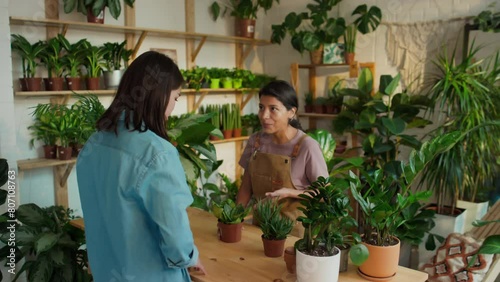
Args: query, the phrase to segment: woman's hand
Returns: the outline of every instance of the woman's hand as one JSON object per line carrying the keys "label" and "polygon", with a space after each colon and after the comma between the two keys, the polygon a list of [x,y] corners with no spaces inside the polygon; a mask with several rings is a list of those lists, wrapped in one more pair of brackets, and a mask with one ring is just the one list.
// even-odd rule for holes
{"label": "woman's hand", "polygon": [[205,269],[199,258],[196,264],[196,265],[193,266],[189,269],[192,271],[196,271],[203,275],[206,275],[207,274]]}
{"label": "woman's hand", "polygon": [[267,192],[265,195],[268,197],[277,197],[278,199],[287,198],[298,198],[298,195],[302,193],[302,191],[296,189],[288,188],[284,188],[286,187],[279,189],[272,192]]}

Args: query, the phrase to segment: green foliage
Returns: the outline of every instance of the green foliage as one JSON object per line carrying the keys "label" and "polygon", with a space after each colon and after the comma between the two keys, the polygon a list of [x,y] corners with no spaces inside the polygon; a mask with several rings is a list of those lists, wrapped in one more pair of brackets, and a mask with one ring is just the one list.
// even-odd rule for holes
{"label": "green foliage", "polygon": [[234,121],[234,128],[237,129],[242,128],[241,112],[239,104],[231,104],[231,108],[232,114]]}
{"label": "green foliage", "polygon": [[84,144],[96,130],[96,125],[98,120],[104,113],[106,109],[102,104],[96,95],[74,95],[79,99],[71,106],[71,110],[79,120],[71,137],[70,136],[71,142],[78,144]]}
{"label": "green foliage", "polygon": [[352,209],[347,192],[350,183],[344,178],[328,178],[320,177],[309,186],[305,193],[300,195],[302,207],[298,209],[304,212],[304,216],[300,216],[297,220],[301,222],[305,229],[304,237],[296,242],[296,248],[302,252],[309,254],[321,249],[325,251],[324,256],[330,256],[334,254],[334,247],[344,245],[346,237],[351,236],[356,238],[360,241],[359,235],[349,231],[357,225],[357,221],[348,214]]}
{"label": "green foliage", "polygon": [[34,118],[34,123],[27,128],[32,131],[33,138],[29,141],[32,148],[34,145],[34,141],[38,140],[42,141],[45,145],[55,145],[58,137],[58,127],[59,113],[60,105],[50,104],[39,104],[34,107],[34,111],[31,113]]}
{"label": "green foliage", "polygon": [[320,129],[316,129],[318,130],[306,133],[312,138],[317,141],[322,151],[323,156],[327,165],[328,171],[332,171],[334,163],[333,156],[334,158],[334,153],[336,146],[336,142],[331,133],[326,130]]}
{"label": "green foliage", "polygon": [[306,106],[313,105],[313,97],[312,92],[309,92],[305,93],[305,99],[304,101]]}
{"label": "green foliage", "polygon": [[[477,255],[480,254],[500,254],[500,235],[496,234],[495,235],[491,235],[487,237],[486,237],[481,246],[476,253],[469,262],[468,267],[470,267],[474,265],[477,259]],[[477,220],[473,222],[473,226],[478,227],[480,227],[489,224],[500,224],[500,220],[482,221],[484,220]]]}
{"label": "green foliage", "polygon": [[235,128],[235,120],[234,116],[235,114],[233,109],[232,108],[231,104],[224,104],[221,109],[222,117],[222,124],[223,130],[231,130]]}
{"label": "green foliage", "polygon": [[196,89],[197,91],[202,88],[201,87],[204,81],[208,80],[209,75],[208,74],[208,69],[204,67],[194,66],[192,69],[184,71],[184,78],[189,88]]}
{"label": "green foliage", "polygon": [[500,131],[497,126],[480,126],[500,120],[500,89],[498,85],[500,77],[500,65],[499,52],[492,56],[479,60],[475,58],[480,48],[476,48],[473,43],[470,51],[464,59],[457,63],[456,50],[450,56],[444,51],[435,62],[436,72],[431,75],[429,97],[438,110],[440,115],[444,115],[444,123],[431,132],[430,136],[437,136],[454,131],[468,132],[460,145],[440,154],[425,170],[426,177],[420,182],[433,190],[438,202],[438,213],[442,213],[444,204],[451,202],[454,207],[458,199],[476,201],[480,191],[486,187],[489,180],[500,172],[500,167],[497,162],[497,157],[500,153]]}
{"label": "green foliage", "polygon": [[259,131],[261,129],[261,125],[260,120],[257,114],[253,113],[251,113],[249,114],[243,115],[241,118],[242,122],[242,126],[248,128],[252,128],[252,131],[255,132]]}
{"label": "green foliage", "polygon": [[50,79],[53,75],[56,77],[62,77],[64,69],[64,62],[62,57],[63,46],[60,39],[60,34],[56,37],[54,37],[46,41],[44,41],[45,47],[41,54],[40,53],[42,63],[44,63],[47,68],[48,72],[48,76]]}
{"label": "green foliage", "polygon": [[281,214],[282,205],[279,204],[276,200],[269,198],[264,198],[256,203],[254,215],[257,221],[265,239],[272,240],[281,240],[286,239],[287,235],[291,232],[294,224],[293,220]]}
{"label": "green foliage", "polygon": [[[99,15],[101,11],[104,7],[108,7],[111,15],[114,19],[118,19],[118,18],[121,13],[121,0],[63,0],[64,6],[64,13],[71,13],[77,7],[77,11],[87,16],[87,7],[91,7],[93,15]],[[124,0],[125,4],[131,7],[133,7],[135,0]]]}
{"label": "green foliage", "polygon": [[126,65],[130,59],[132,54],[133,50],[129,50],[125,48],[127,42],[125,39],[122,43],[112,42],[107,42],[101,47],[103,50],[104,67],[107,71],[120,70],[122,66],[122,64]]}
{"label": "green foliage", "polygon": [[[292,12],[287,15],[283,23],[279,25],[272,25],[271,43],[281,44],[287,33],[290,35],[292,47],[301,53],[305,51],[314,51],[324,44],[337,42],[338,38],[344,34],[346,30],[346,23],[345,19],[341,17],[335,18],[328,15],[341,0],[314,0],[315,3],[310,3],[306,6],[309,11],[300,13]],[[375,30],[380,23],[382,16],[381,10],[377,7],[373,6],[368,9],[367,5],[360,5],[353,11],[352,16],[359,15],[354,21],[352,25],[364,34]]]}
{"label": "green foliage", "polygon": [[[8,174],[9,168],[8,163],[6,159],[0,158],[0,187],[2,187],[8,180]],[[0,205],[2,205],[6,202],[4,201],[2,202],[0,202]],[[0,199],[1,198],[2,200],[4,196],[2,193]],[[0,191],[6,191],[4,190],[0,190]],[[5,192],[1,192],[3,193]]]}
{"label": "green foliage", "polygon": [[90,42],[84,41],[82,44],[82,46],[85,50],[84,64],[87,70],[87,76],[91,78],[95,78],[100,77],[102,71],[104,66],[103,55],[104,57],[104,49],[96,46],[92,46]]}
{"label": "green foliage", "polygon": [[243,81],[243,87],[255,89],[259,89],[264,87],[266,85],[272,81],[276,80],[276,78],[275,76],[271,76],[264,74],[254,74],[255,78],[252,80],[247,82]]}
{"label": "green foliage", "polygon": [[[242,19],[256,19],[258,10],[262,8],[266,13],[273,5],[275,1],[278,5],[280,0],[227,0],[227,3],[221,3],[224,7],[222,14],[222,16],[225,15],[228,10],[230,10],[231,16]],[[214,1],[210,7],[210,11],[212,15],[214,22],[221,16],[221,7],[218,1]]]}
{"label": "green foliage", "polygon": [[479,29],[485,32],[499,32],[500,30],[500,12],[496,11],[496,12],[490,10],[486,10],[481,12],[476,16],[473,19],[474,24],[478,26]]}
{"label": "green foliage", "polygon": [[214,202],[212,206],[211,210],[215,217],[219,219],[219,221],[225,224],[236,224],[241,223],[244,219],[249,213],[251,208],[250,207],[246,208],[241,204],[237,204],[231,199],[228,198],[219,203]]}
{"label": "green foliage", "polygon": [[76,77],[80,76],[80,66],[83,64],[85,56],[85,49],[84,47],[86,43],[87,39],[82,39],[75,43],[71,44],[62,34],[58,34],[58,38],[62,46],[65,51],[65,55],[62,57],[63,67],[66,74],[70,77]]}
{"label": "green foliage", "polygon": [[61,206],[53,206],[45,208],[41,208],[34,203],[20,205],[17,210],[16,215],[19,222],[15,223],[16,237],[16,247],[7,245],[10,237],[10,226],[14,223],[8,222],[7,212],[0,216],[0,240],[6,244],[0,251],[0,261],[9,260],[10,248],[15,248],[15,261],[19,262],[28,255],[33,255],[35,260],[26,260],[12,280],[16,281],[23,272],[27,272],[27,281],[39,282],[50,281],[58,282],[67,281],[83,282],[92,281],[92,276],[88,272],[88,262],[84,231],[73,226],[69,222],[74,218],[72,210],[66,209]]}
{"label": "green foliage", "polygon": [[22,64],[22,70],[24,78],[30,78],[35,77],[36,73],[36,69],[39,64],[39,60],[46,47],[46,45],[41,41],[31,44],[26,38],[21,35],[16,34],[12,34],[11,37],[12,37],[11,48],[19,54],[21,58]]}

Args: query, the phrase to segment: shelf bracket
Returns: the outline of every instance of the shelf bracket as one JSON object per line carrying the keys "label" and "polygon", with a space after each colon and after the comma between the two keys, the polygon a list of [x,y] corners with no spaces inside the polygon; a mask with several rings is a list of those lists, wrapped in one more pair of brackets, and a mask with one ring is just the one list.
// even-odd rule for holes
{"label": "shelf bracket", "polygon": [[142,44],[148,33],[147,31],[143,31],[140,36],[136,44],[131,57],[133,58],[131,59],[135,59],[140,48]]}
{"label": "shelf bracket", "polygon": [[254,49],[256,45],[253,42],[252,44],[247,47],[246,47],[241,56],[241,61],[242,63],[245,62],[246,59],[249,55]]}
{"label": "shelf bracket", "polygon": [[241,104],[241,110],[243,110],[246,105],[250,100],[255,93],[248,93],[243,100]]}
{"label": "shelf bracket", "polygon": [[55,199],[55,205],[59,205],[63,206],[67,209],[69,207],[68,194],[67,180],[73,168],[74,164],[69,164],[67,165],[58,165],[53,167],[54,173],[54,177]]}
{"label": "shelf bracket", "polygon": [[68,24],[64,24],[62,28],[61,34],[64,36],[66,36],[69,26]]}
{"label": "shelf bracket", "polygon": [[198,45],[192,53],[191,56],[193,57],[191,58],[192,62],[195,62],[196,60],[196,58],[204,44],[207,38],[207,36],[203,36],[201,39],[201,40]]}
{"label": "shelf bracket", "polygon": [[200,108],[198,107],[202,104],[201,103],[208,92],[201,92],[201,96],[196,100],[198,101],[195,101],[194,108],[194,110]]}

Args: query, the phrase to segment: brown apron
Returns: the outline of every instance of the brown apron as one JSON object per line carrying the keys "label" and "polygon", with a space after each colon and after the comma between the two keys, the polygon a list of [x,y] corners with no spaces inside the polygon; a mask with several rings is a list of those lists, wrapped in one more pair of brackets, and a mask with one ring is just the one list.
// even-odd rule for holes
{"label": "brown apron", "polygon": [[[291,173],[291,162],[298,154],[302,141],[308,136],[304,134],[294,147],[291,156],[287,156],[268,153],[259,152],[260,142],[260,135],[256,136],[254,151],[249,163],[249,170],[251,177],[252,188],[253,196],[258,200],[266,197],[265,193],[281,189],[283,187],[296,189],[292,182]],[[304,230],[301,222],[296,221],[297,217],[304,215],[301,211],[297,209],[300,205],[300,199],[294,198],[284,198],[278,202],[283,205],[281,213],[285,216],[294,220],[294,227],[291,233],[292,235],[302,237]]]}

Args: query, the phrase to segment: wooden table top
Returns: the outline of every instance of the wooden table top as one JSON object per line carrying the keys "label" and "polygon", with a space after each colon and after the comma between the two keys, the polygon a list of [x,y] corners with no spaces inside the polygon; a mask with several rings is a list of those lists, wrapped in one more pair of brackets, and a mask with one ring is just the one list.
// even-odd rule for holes
{"label": "wooden table top", "polygon": [[[188,212],[191,227],[195,241],[200,253],[200,258],[208,274],[202,275],[192,272],[191,277],[194,282],[258,282],[262,281],[277,282],[296,282],[296,276],[288,273],[283,257],[269,258],[264,255],[260,228],[246,223],[242,232],[242,241],[235,243],[226,243],[219,240],[217,234],[217,219],[210,213],[194,208],[189,208]],[[426,273],[399,266],[398,272],[392,281],[419,282],[426,281],[428,275]],[[350,264],[347,272],[341,272],[338,280],[344,282],[367,281],[357,274],[357,267]],[[71,222],[75,227],[84,228],[83,219],[78,219]],[[285,246],[291,246],[300,238],[289,236]]]}

